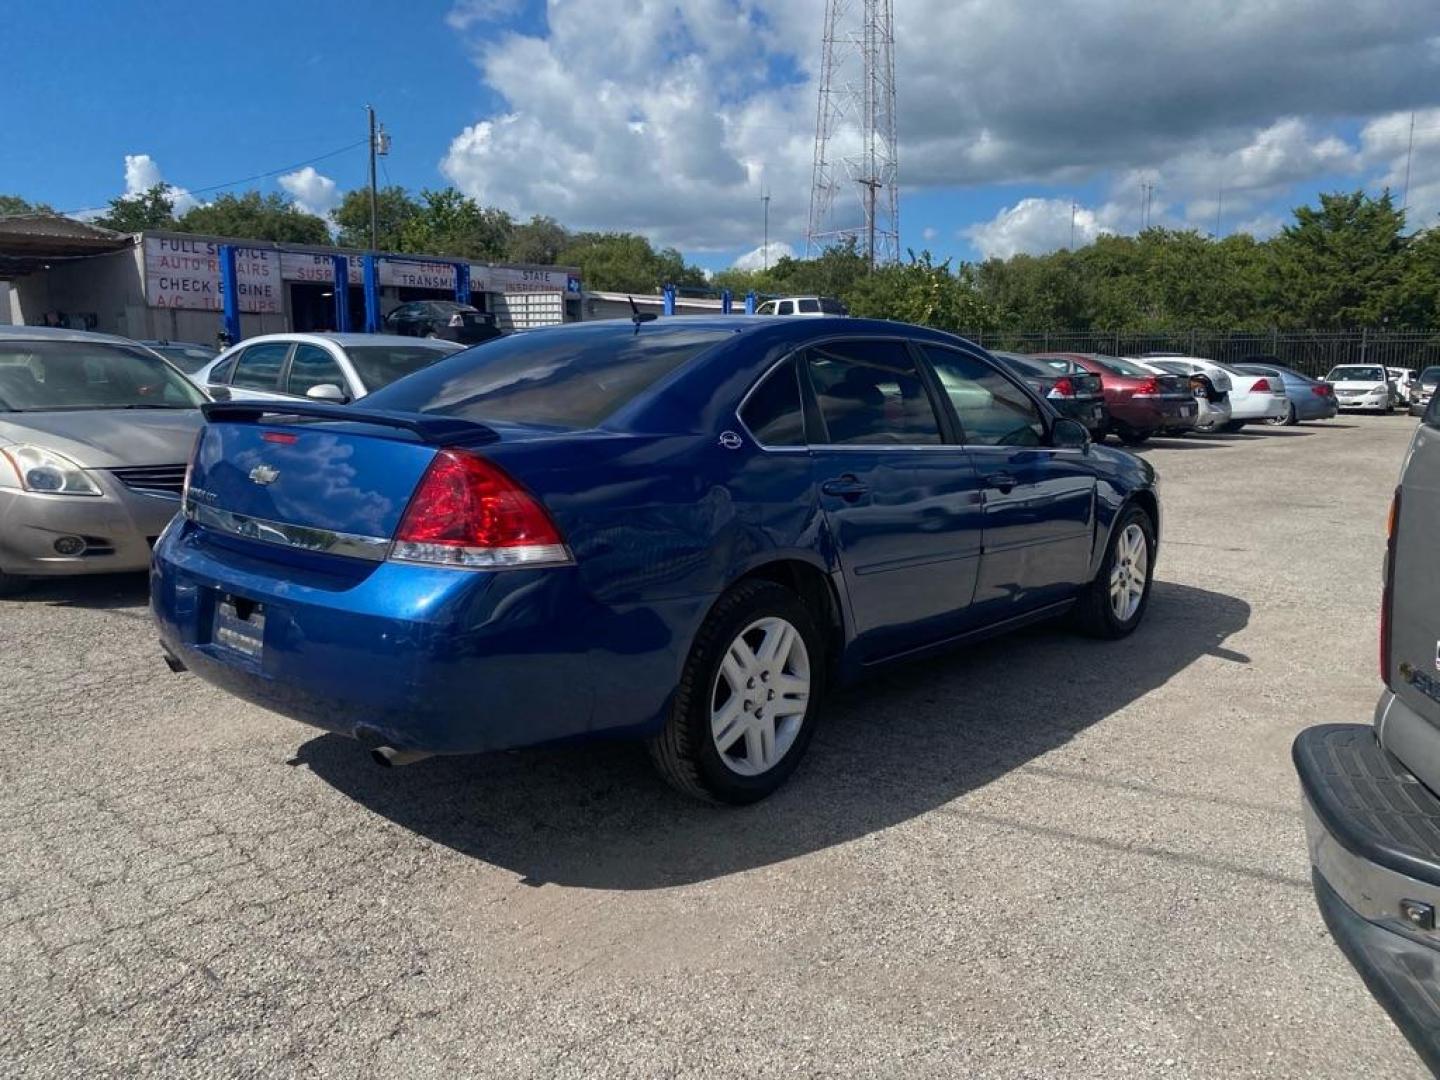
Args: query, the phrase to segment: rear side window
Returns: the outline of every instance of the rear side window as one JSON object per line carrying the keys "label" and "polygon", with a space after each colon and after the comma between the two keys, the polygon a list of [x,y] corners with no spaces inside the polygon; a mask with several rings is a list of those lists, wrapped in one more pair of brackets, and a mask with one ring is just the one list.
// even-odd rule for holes
{"label": "rear side window", "polygon": [[829,298],[822,298],[819,302],[820,311],[825,314],[843,316],[848,315],[848,310],[842,303],[837,300]]}
{"label": "rear side window", "polygon": [[759,444],[769,447],[803,446],[805,442],[804,419],[796,373],[793,363],[786,362],[774,370],[755,388],[746,401],[740,415],[742,421]]}
{"label": "rear side window", "polygon": [[230,383],[233,387],[266,391],[278,391],[279,376],[289,345],[285,343],[269,343],[256,345],[246,349],[238,358]]}
{"label": "rear side window", "polygon": [[373,345],[347,346],[346,353],[366,390],[372,392],[389,385],[400,378],[430,365],[459,351],[444,345],[417,344],[401,346],[392,345],[378,346]]}
{"label": "rear side window", "polygon": [[866,340],[831,343],[810,349],[807,360],[810,378],[827,432],[827,443],[834,445],[922,445],[942,442],[935,411],[905,344],[898,341]]}
{"label": "rear side window", "polygon": [[813,298],[807,298],[797,301],[798,312],[804,314],[813,314],[821,312],[819,300]]}
{"label": "rear side window", "polygon": [[660,324],[599,323],[528,331],[493,340],[457,354],[402,379],[366,399],[372,407],[450,416],[473,421],[510,421],[571,429],[594,427],[693,358],[734,336],[734,330],[687,328],[683,318]]}
{"label": "rear side window", "polygon": [[214,386],[228,384],[239,355],[232,355],[224,361],[215,366],[211,371],[207,380],[209,385]]}

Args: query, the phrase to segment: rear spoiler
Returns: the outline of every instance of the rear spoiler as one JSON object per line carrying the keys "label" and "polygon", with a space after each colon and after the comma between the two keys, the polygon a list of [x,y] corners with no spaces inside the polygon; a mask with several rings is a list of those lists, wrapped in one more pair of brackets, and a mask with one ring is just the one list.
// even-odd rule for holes
{"label": "rear spoiler", "polygon": [[389,412],[321,402],[237,401],[207,401],[200,406],[207,422],[255,423],[268,416],[289,417],[371,425],[406,430],[416,435],[425,443],[436,445],[457,443],[470,445],[494,442],[499,439],[498,433],[482,423],[454,418],[414,413]]}

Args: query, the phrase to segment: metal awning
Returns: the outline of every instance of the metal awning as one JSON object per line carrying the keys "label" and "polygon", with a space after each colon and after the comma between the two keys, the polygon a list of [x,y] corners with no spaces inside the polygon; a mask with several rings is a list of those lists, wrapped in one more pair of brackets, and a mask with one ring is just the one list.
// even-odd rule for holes
{"label": "metal awning", "polygon": [[0,279],[14,278],[39,271],[59,263],[120,250],[135,243],[135,237],[61,215],[45,213],[0,216]]}

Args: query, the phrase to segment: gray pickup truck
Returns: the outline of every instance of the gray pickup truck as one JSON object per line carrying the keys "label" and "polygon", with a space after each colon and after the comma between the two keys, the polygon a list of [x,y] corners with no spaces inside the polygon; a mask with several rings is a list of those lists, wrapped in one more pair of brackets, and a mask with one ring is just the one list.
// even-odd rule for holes
{"label": "gray pickup truck", "polygon": [[1373,725],[1335,724],[1308,728],[1294,741],[1293,754],[1302,789],[1313,882],[1320,910],[1337,944],[1432,1071],[1440,1075],[1440,791],[1440,568],[1435,541],[1440,532],[1440,397],[1431,402],[1410,446],[1390,513],[1380,632],[1380,674],[1386,686],[1375,708]]}

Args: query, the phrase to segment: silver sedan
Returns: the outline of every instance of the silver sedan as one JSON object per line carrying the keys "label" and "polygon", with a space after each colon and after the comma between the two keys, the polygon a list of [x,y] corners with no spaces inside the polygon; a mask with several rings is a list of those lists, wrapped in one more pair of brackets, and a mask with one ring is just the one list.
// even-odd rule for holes
{"label": "silver sedan", "polygon": [[30,577],[145,570],[152,543],[178,509],[189,453],[202,422],[199,406],[206,398],[176,367],[128,339],[83,332],[21,326],[0,328],[0,593],[16,591]]}

